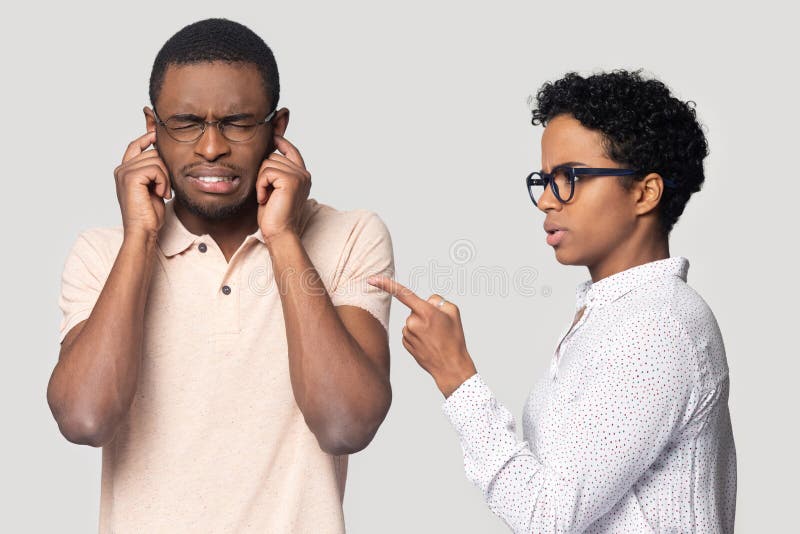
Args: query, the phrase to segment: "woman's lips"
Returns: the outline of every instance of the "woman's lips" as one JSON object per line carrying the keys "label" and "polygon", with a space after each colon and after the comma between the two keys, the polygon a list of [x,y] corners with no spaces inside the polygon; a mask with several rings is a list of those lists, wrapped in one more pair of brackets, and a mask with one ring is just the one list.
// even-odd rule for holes
{"label": "woman's lips", "polygon": [[209,193],[222,194],[232,193],[238,186],[240,181],[239,177],[220,176],[216,177],[201,176],[197,177],[193,176],[187,176],[187,180],[198,190]]}
{"label": "woman's lips", "polygon": [[564,237],[566,230],[555,230],[555,231],[547,233],[546,240],[547,244],[551,246],[558,246]]}

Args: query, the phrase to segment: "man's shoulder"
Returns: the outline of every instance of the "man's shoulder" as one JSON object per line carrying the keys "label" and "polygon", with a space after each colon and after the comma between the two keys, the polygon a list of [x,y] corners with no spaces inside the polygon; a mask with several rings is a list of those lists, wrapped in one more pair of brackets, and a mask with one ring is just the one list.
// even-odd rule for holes
{"label": "man's shoulder", "polygon": [[313,199],[308,199],[305,206],[304,229],[304,235],[313,238],[323,237],[328,238],[338,235],[345,237],[349,236],[356,232],[367,231],[371,233],[388,234],[388,229],[379,215],[374,211],[362,208],[346,210],[341,210]]}
{"label": "man's shoulder", "polygon": [[123,236],[123,228],[119,227],[94,227],[82,230],[73,240],[72,245],[66,257],[63,267],[63,276],[67,279],[77,278],[81,279],[90,276],[100,280],[109,273],[115,261],[121,247]]}
{"label": "man's shoulder", "polygon": [[121,225],[114,227],[90,227],[80,232],[80,236],[97,243],[106,243],[104,242],[112,243],[121,242],[123,238],[123,228]]}
{"label": "man's shoulder", "polygon": [[339,209],[327,204],[320,202],[310,197],[306,202],[306,209],[308,219],[318,219],[341,222],[348,221],[356,221],[373,217],[379,217],[376,212],[368,209],[360,208],[345,210]]}
{"label": "man's shoulder", "polygon": [[98,255],[105,256],[111,255],[116,256],[121,246],[124,235],[123,228],[121,225],[116,227],[91,227],[80,231],[75,241],[74,248],[88,248],[96,252]]}

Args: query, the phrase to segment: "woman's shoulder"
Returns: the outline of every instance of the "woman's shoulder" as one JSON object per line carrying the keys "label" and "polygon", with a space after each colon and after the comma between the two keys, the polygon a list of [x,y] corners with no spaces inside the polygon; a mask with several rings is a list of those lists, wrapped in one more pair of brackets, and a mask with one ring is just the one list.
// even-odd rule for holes
{"label": "woman's shoulder", "polygon": [[694,369],[698,374],[697,379],[709,387],[727,377],[728,369],[722,335],[716,318],[710,306],[696,290],[679,277],[668,277],[652,287],[633,292],[626,307],[632,312],[629,316],[631,321],[650,326],[656,332],[659,343],[671,342],[676,346],[675,355],[681,354],[688,369]]}

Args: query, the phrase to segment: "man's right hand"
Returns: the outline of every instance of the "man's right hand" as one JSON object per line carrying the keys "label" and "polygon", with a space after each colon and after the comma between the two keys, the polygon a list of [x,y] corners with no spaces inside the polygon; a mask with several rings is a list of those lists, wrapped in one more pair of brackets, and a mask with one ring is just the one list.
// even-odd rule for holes
{"label": "man's right hand", "polygon": [[[156,255],[155,238],[165,219],[165,198],[172,198],[167,168],[155,149],[147,150],[156,140],[156,132],[150,132],[135,140],[128,146],[121,165],[115,169],[116,191],[122,214],[124,230],[123,242],[88,318],[71,328],[62,343],[59,358],[48,385],[47,397],[49,405],[63,435],[72,442],[100,447],[110,443],[129,410],[135,396],[141,367],[145,311],[150,280]],[[69,274],[77,281],[99,275],[101,266],[96,264],[93,271]],[[93,287],[84,289],[81,298],[90,298]]]}
{"label": "man's right hand", "polygon": [[115,169],[116,191],[121,210],[125,236],[140,234],[147,236],[155,236],[163,224],[165,211],[165,199],[172,198],[168,169],[156,150],[147,148],[155,143],[156,137],[155,131],[151,131],[131,142],[123,157],[122,164]]}

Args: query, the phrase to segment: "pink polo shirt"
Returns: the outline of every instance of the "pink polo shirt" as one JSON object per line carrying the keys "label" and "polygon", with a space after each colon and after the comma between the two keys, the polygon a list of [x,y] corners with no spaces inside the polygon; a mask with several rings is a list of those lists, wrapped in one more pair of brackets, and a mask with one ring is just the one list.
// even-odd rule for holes
{"label": "pink polo shirt", "polygon": [[[305,422],[293,396],[289,374],[287,343],[280,296],[273,278],[270,257],[259,230],[247,237],[228,263],[210,235],[193,235],[182,225],[168,201],[145,313],[143,360],[135,400],[112,442],[102,449],[100,533],[179,532],[344,533],[342,503],[348,457],[334,457],[323,452]],[[335,306],[352,305],[365,309],[388,327],[390,296],[365,283],[368,275],[394,273],[391,238],[379,216],[364,210],[341,212],[310,199],[305,202],[301,239]],[[62,278],[60,340],[78,323],[87,319],[104,285],[122,243],[123,228],[88,229],[79,235],[66,261]]]}

